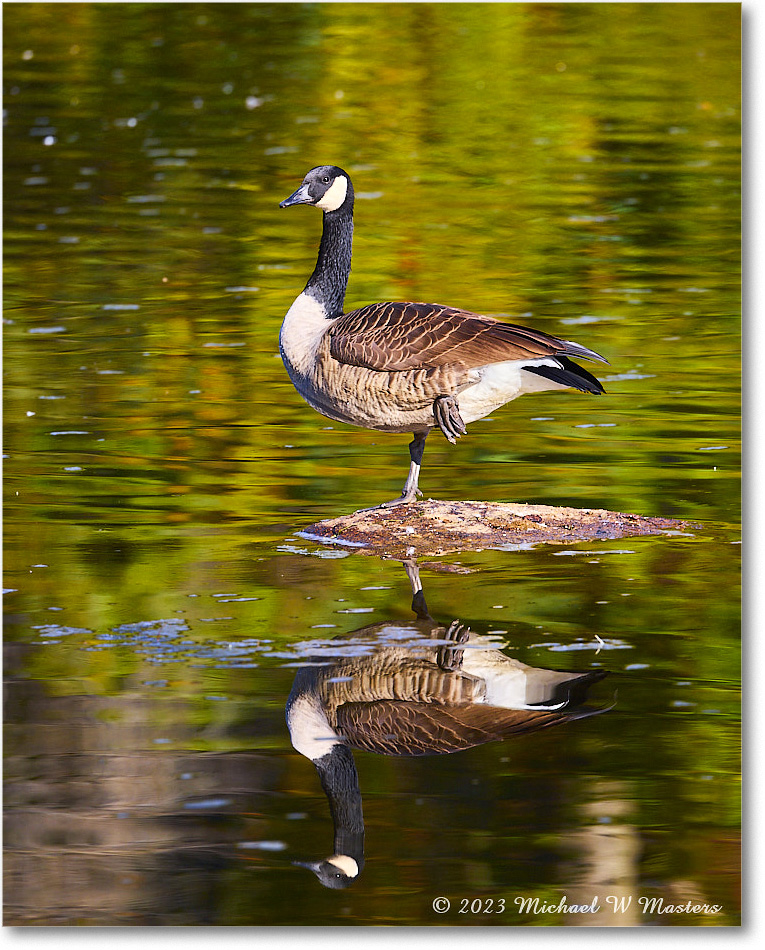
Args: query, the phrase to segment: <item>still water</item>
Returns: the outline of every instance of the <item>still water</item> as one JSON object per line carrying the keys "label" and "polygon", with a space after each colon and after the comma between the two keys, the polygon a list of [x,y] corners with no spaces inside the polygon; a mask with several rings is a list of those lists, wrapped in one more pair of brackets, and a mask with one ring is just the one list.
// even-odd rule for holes
{"label": "still water", "polygon": [[[739,7],[734,4],[21,4],[4,8],[5,204],[5,921],[17,925],[307,924],[537,926],[727,926],[740,923],[739,350]],[[328,161],[349,169],[357,191],[355,254],[347,307],[385,299],[432,300],[506,317],[588,345],[609,358],[600,399],[558,392],[525,397],[475,425],[456,448],[433,436],[420,484],[431,497],[599,507],[688,520],[692,526],[673,536],[449,556],[411,566],[303,541],[301,527],[397,495],[408,463],[405,438],[331,424],[299,401],[278,358],[278,325],[313,267],[321,222],[314,211],[277,209],[311,166]],[[464,686],[463,672],[481,654],[503,670],[589,673],[586,690],[546,693],[545,707],[520,708],[512,730],[475,722],[466,747],[381,749],[412,711]],[[374,741],[360,736],[346,769],[348,796],[340,806],[308,756],[294,748],[284,716],[289,696],[313,696],[329,718],[356,682],[389,702],[390,721]],[[339,852],[355,849],[357,872],[347,889],[326,888],[303,866]],[[412,607],[411,577],[418,571],[425,593]]]}

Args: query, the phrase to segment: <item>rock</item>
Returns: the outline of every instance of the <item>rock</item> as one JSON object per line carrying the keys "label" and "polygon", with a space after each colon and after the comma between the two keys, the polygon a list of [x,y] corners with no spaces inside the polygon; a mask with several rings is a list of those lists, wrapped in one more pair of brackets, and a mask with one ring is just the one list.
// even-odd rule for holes
{"label": "rock", "polygon": [[684,532],[695,525],[682,521],[595,509],[467,501],[441,501],[429,500],[389,508],[364,511],[316,523],[299,532],[300,537],[322,543],[352,547],[363,553],[387,556],[402,559],[489,548],[507,548],[544,543],[564,544],[594,540],[608,540],[634,536]]}

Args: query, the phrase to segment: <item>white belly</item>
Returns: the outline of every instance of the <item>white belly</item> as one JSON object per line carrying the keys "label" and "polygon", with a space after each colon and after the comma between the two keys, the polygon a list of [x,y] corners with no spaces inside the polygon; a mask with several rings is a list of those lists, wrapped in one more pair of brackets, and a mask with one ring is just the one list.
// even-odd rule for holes
{"label": "white belly", "polygon": [[554,360],[542,358],[534,361],[508,361],[484,366],[477,371],[480,377],[479,381],[465,389],[458,396],[460,413],[466,424],[482,418],[514,399],[526,393],[568,388],[537,375],[523,370],[524,364],[558,366]]}
{"label": "white belly", "polygon": [[[464,651],[462,671],[475,677],[483,683],[484,689],[483,703],[508,709],[535,709],[542,703],[549,709],[557,709],[566,705],[565,700],[548,706],[558,684],[574,679],[578,675],[530,667],[503,654],[495,648],[485,649],[467,647]],[[471,636],[468,644],[479,644],[482,638]]]}

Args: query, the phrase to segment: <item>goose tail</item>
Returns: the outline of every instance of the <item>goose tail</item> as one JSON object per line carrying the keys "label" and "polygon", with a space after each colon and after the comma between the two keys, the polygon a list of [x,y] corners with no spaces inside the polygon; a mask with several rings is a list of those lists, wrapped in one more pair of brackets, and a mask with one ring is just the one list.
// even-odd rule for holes
{"label": "goose tail", "polygon": [[605,390],[600,381],[591,373],[566,356],[556,355],[553,360],[556,365],[527,365],[523,367],[524,371],[543,377],[560,385],[576,389],[582,392],[597,395],[603,394]]}

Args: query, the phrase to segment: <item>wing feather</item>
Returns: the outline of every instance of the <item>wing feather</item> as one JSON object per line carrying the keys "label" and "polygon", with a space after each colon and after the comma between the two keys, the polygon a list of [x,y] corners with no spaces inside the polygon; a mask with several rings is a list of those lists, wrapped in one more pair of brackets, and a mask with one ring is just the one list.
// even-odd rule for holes
{"label": "wing feather", "polygon": [[353,703],[342,706],[338,712],[338,726],[342,734],[352,746],[368,751],[389,755],[412,756],[451,753],[485,743],[550,727],[578,717],[576,712],[540,710],[510,710],[482,704],[455,706],[442,706],[426,703],[411,703],[396,701],[383,701],[372,703]]}
{"label": "wing feather", "polygon": [[499,321],[494,318],[447,306],[408,302],[396,303],[372,304],[344,315],[333,324],[328,333],[331,355],[340,362],[379,371],[404,371],[459,364],[465,369],[508,360],[531,360],[560,355],[571,356],[608,362],[591,350],[578,344],[556,338],[540,331]]}

